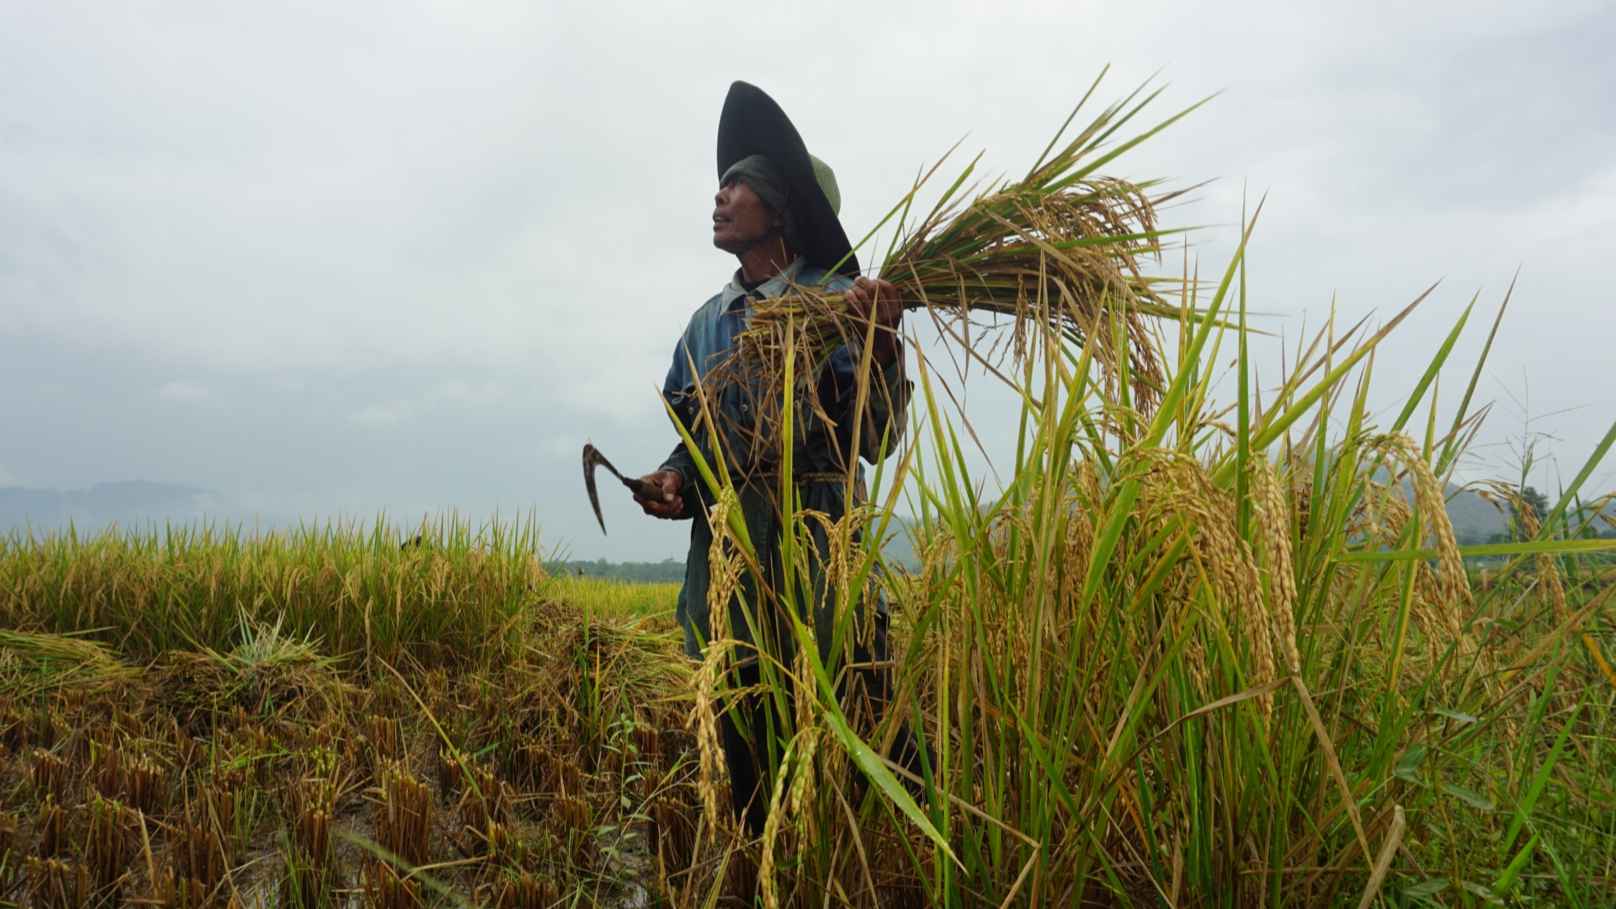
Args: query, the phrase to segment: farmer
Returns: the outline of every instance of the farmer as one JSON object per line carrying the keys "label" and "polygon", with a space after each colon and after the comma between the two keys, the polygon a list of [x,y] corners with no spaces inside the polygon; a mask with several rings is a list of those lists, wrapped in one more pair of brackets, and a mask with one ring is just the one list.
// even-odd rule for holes
{"label": "farmer", "polygon": [[[840,196],[832,170],[812,155],[782,109],[759,88],[738,81],[731,86],[720,117],[717,141],[718,186],[712,218],[713,245],[739,259],[739,268],[723,288],[696,311],[674,349],[662,393],[683,425],[694,428],[701,408],[696,386],[728,355],[734,337],[746,326],[752,301],[784,294],[794,285],[846,293],[849,308],[859,320],[876,322],[871,380],[857,454],[850,452],[863,331],[856,343],[833,351],[816,383],[819,402],[834,428],[801,405],[792,456],[800,506],[840,520],[850,506],[844,495],[849,464],[856,471],[855,498],[863,487],[858,457],[874,463],[902,432],[909,391],[898,334],[902,310],[893,284],[858,276],[858,264],[838,217]],[[770,587],[779,590],[781,521],[777,503],[779,440],[757,438],[755,411],[740,387],[701,387],[716,415],[723,452],[736,484],[741,513]],[[713,502],[682,442],[648,480],[662,489],[662,500],[638,499],[645,513],[659,518],[693,520],[685,576],[676,606],[687,654],[697,659],[710,636],[709,550],[713,537],[706,508]],[[724,752],[731,779],[733,807],[754,834],[763,829],[781,739],[771,740],[770,730],[781,730],[769,699],[757,694],[743,697],[721,720]],[[846,625],[861,630],[855,637],[852,665],[843,680],[844,704],[848,680],[875,713],[890,695],[886,603],[877,601],[872,623],[862,614]],[[749,625],[739,595],[728,604],[728,633],[753,644],[790,672],[795,650],[789,621],[755,612],[759,602],[749,575],[740,584],[755,624]],[[810,597],[820,657],[828,658],[834,619],[826,596]],[[760,679],[759,657],[744,649],[730,684],[745,689]],[[823,563],[829,549],[824,529],[816,524],[812,535],[818,557],[812,589],[824,594]],[[712,465],[712,432],[706,428],[695,438]],[[907,731],[893,751],[914,752]],[[752,626],[764,629],[764,642],[750,642]]]}

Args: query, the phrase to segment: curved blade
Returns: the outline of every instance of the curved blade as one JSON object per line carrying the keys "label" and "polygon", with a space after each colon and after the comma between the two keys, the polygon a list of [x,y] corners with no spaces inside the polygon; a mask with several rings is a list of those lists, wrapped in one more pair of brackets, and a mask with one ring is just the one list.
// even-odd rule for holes
{"label": "curved blade", "polygon": [[606,530],[595,481],[595,467],[603,465],[616,476],[620,476],[607,459],[591,443],[585,443],[582,452],[582,464],[586,489],[593,512],[604,534]]}
{"label": "curved blade", "polygon": [[662,500],[664,496],[662,489],[656,485],[639,478],[626,478],[589,442],[583,446],[582,459],[586,489],[595,515],[604,534],[606,532],[594,476],[595,467],[604,467],[636,497],[648,500]]}

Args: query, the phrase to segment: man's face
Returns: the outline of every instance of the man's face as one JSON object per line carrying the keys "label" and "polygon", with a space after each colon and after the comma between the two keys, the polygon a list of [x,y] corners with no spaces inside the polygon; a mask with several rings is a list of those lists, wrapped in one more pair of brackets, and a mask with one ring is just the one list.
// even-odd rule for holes
{"label": "man's face", "polygon": [[715,247],[735,255],[740,255],[779,231],[779,219],[744,181],[733,179],[720,187],[714,198],[715,206],[713,213],[713,243]]}

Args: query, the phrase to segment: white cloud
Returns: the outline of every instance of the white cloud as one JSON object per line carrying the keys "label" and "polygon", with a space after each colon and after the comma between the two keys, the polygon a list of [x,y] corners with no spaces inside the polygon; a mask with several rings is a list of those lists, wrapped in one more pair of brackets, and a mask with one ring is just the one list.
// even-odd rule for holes
{"label": "white cloud", "polygon": [[565,433],[556,433],[548,435],[540,442],[538,447],[541,454],[548,458],[559,460],[574,459],[579,458],[583,443],[576,436]]}
{"label": "white cloud", "polygon": [[164,384],[158,391],[158,396],[164,400],[180,402],[192,402],[207,399],[211,394],[205,386],[185,381],[171,381]]}
{"label": "white cloud", "polygon": [[0,486],[18,486],[20,483],[16,476],[6,469],[4,465],[0,465]]}
{"label": "white cloud", "polygon": [[461,379],[452,379],[440,382],[428,390],[422,397],[423,402],[435,404],[444,403],[460,406],[481,406],[497,403],[506,396],[506,391],[502,383],[495,381],[474,382]]}
{"label": "white cloud", "polygon": [[417,395],[373,403],[349,415],[349,420],[355,424],[377,427],[398,425],[445,413],[464,414],[469,411],[486,408],[504,400],[507,396],[505,384],[496,380],[472,381],[456,378],[438,381]]}
{"label": "white cloud", "polygon": [[360,425],[374,427],[385,427],[398,425],[413,420],[415,414],[413,405],[405,400],[371,404],[349,416],[349,421]]}
{"label": "white cloud", "polygon": [[[1482,8],[1460,2],[1099,4],[934,2],[761,8],[745,42],[723,43],[733,24],[719,6],[498,3],[397,8],[358,1],[329,9],[301,4],[198,7],[56,3],[0,5],[0,214],[0,338],[125,352],[157,402],[226,401],[261,433],[225,433],[170,405],[166,437],[147,414],[126,409],[124,446],[89,445],[64,434],[50,459],[0,441],[0,456],[33,482],[83,485],[129,472],[128,459],[149,454],[152,473],[213,442],[197,465],[241,463],[225,446],[282,438],[259,477],[265,497],[298,501],[342,459],[384,505],[395,495],[458,502],[473,484],[443,480],[462,433],[480,432],[479,456],[512,456],[469,477],[516,475],[519,458],[572,458],[585,437],[601,442],[619,462],[655,462],[673,441],[656,396],[678,330],[735,266],[707,244],[714,125],[728,80],[745,77],[769,89],[842,182],[844,223],[855,238],[882,216],[921,165],[965,135],[957,165],[985,147],[980,176],[1021,173],[1105,60],[1116,64],[1092,105],[1110,103],[1160,67],[1170,86],[1140,127],[1217,90],[1215,101],[1106,168],[1117,176],[1213,182],[1163,223],[1220,225],[1195,237],[1204,268],[1217,269],[1232,246],[1242,190],[1270,193],[1250,256],[1253,310],[1277,314],[1264,328],[1317,326],[1337,290],[1345,323],[1378,306],[1382,315],[1440,276],[1445,286],[1377,355],[1379,376],[1417,375],[1474,290],[1495,301],[1519,262],[1523,279],[1491,363],[1506,378],[1530,374],[1544,411],[1616,412],[1616,392],[1597,379],[1616,334],[1599,266],[1613,258],[1616,134],[1608,2]],[[0,423],[49,422],[37,402],[49,397],[57,414],[77,402],[40,368],[38,383],[0,400]],[[1565,450],[1578,461],[1605,428],[1582,416],[1565,426]],[[589,527],[588,511],[557,518],[557,534]],[[384,474],[364,447],[398,443]],[[1442,394],[1462,392],[1465,361]],[[988,436],[997,414],[973,411]]]}

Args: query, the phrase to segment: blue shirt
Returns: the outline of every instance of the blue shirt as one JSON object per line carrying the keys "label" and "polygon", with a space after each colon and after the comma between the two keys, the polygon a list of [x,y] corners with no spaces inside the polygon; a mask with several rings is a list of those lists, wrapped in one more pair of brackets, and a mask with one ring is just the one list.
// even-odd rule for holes
{"label": "blue shirt", "polygon": [[[799,483],[801,506],[838,521],[847,511],[845,475],[847,463],[853,463],[855,498],[864,485],[859,458],[872,463],[895,446],[902,432],[910,387],[904,376],[902,355],[877,371],[865,404],[858,457],[847,451],[851,441],[860,353],[855,343],[832,350],[822,366],[819,404],[835,424],[829,426],[808,407],[798,405],[800,431],[794,434],[793,463],[798,476],[837,476],[837,482],[814,480]],[[798,260],[748,293],[736,277],[697,310],[676,345],[662,391],[672,410],[686,427],[694,426],[701,408],[695,386],[728,357],[751,314],[750,299],[778,297],[794,286],[818,286],[835,293],[852,287],[852,280]],[[680,472],[687,517],[693,521],[684,584],[679,595],[677,616],[685,631],[686,652],[695,657],[710,634],[709,573],[708,554],[713,539],[704,505],[712,499],[682,442],[661,467]],[[736,429],[722,433],[726,463],[747,467],[778,456],[766,443],[756,453],[747,449],[754,418],[744,389],[703,386],[703,393],[718,412],[718,424]],[[766,484],[743,484],[737,490],[749,535],[770,575],[778,573],[779,516]],[[730,634],[745,640],[747,623],[731,600]],[[811,531],[820,558],[828,556],[828,542],[822,528]],[[710,465],[712,440],[706,432],[695,437]],[[816,609],[815,630],[825,629],[830,617]],[[828,634],[820,634],[821,648],[829,646]],[[743,580],[742,594],[750,588],[750,580]]]}

